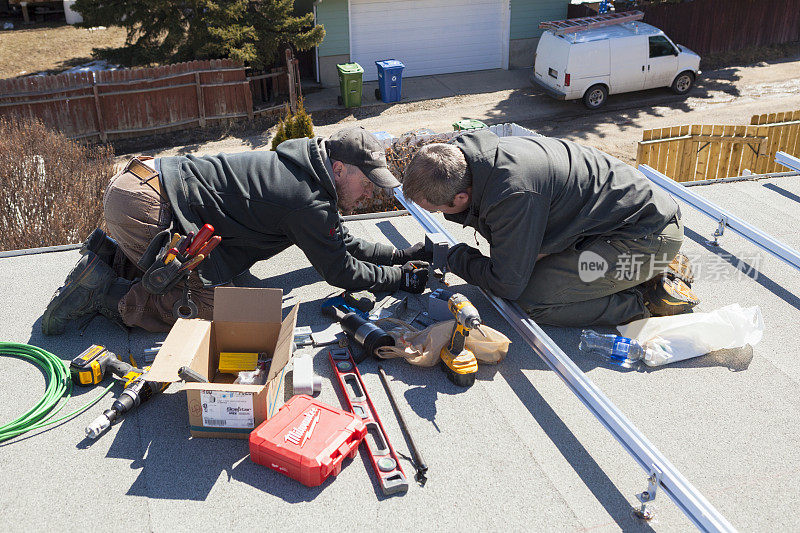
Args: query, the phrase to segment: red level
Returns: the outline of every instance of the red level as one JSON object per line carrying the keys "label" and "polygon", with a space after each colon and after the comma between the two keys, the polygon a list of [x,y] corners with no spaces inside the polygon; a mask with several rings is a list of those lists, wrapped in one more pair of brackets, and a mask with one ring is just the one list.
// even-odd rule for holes
{"label": "red level", "polygon": [[366,447],[375,473],[378,478],[382,491],[386,495],[407,491],[408,483],[404,473],[400,466],[397,456],[387,437],[385,431],[363,383],[362,379],[350,352],[347,348],[330,349],[329,356],[332,367],[349,406],[352,412],[363,420],[367,428]]}

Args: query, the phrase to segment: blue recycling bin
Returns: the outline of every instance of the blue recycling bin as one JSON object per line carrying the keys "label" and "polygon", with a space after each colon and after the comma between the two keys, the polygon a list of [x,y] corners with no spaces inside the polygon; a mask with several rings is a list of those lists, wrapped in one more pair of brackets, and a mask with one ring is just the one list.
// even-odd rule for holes
{"label": "blue recycling bin", "polygon": [[404,68],[404,64],[398,60],[392,59],[388,59],[375,62],[377,67],[379,88],[376,92],[376,98],[380,98],[383,102],[388,103],[397,102],[401,100],[402,72]]}

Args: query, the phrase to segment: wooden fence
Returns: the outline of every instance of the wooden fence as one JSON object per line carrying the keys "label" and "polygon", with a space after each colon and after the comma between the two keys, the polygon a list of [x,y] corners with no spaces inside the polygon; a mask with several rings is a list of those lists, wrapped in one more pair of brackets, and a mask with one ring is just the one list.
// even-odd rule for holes
{"label": "wooden fence", "polygon": [[[47,125],[73,138],[98,138],[104,142],[111,138],[125,138],[166,129],[175,129],[196,126],[205,127],[209,122],[246,117],[251,120],[257,114],[282,110],[286,104],[254,106],[253,86],[262,86],[268,79],[287,78],[290,105],[294,110],[299,94],[296,60],[287,49],[287,67],[271,73],[248,77],[243,66],[231,59],[195,61],[152,68],[74,73],[0,80],[0,115],[37,117]],[[259,101],[264,104],[264,98],[260,94]]]}
{"label": "wooden fence", "polygon": [[767,155],[758,169],[758,173],[779,172],[789,170],[775,161],[775,155],[779,150],[794,156],[800,156],[800,110],[787,112],[759,115],[751,117],[751,124],[756,125],[765,130],[768,137],[768,141],[765,151]]}
{"label": "wooden fence", "polygon": [[[614,1],[615,10],[639,9],[645,13],[644,21],[661,29],[675,42],[686,46],[701,55],[739,50],[749,47],[786,43],[800,40],[800,0],[697,0],[679,3],[651,3],[641,0],[635,3],[628,1]],[[597,11],[597,4],[570,4],[568,12],[569,17],[589,16]]]}
{"label": "wooden fence", "polygon": [[712,179],[741,176],[746,169],[755,174],[786,171],[774,161],[776,152],[783,151],[795,156],[800,155],[800,111],[753,116],[750,126],[697,125],[648,130],[643,131],[643,139],[638,145],[637,164],[647,164],[678,182]]}

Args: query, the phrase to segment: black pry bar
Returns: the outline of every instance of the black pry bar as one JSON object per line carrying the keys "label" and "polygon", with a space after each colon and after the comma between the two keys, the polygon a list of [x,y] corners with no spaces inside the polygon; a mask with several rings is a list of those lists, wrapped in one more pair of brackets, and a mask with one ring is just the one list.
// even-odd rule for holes
{"label": "black pry bar", "polygon": [[412,436],[405,419],[399,407],[388,380],[388,376],[381,365],[378,365],[378,371],[382,382],[394,411],[399,424],[407,440],[414,460],[415,474],[415,480],[423,487],[427,480],[427,475],[428,467]]}
{"label": "black pry bar", "polygon": [[329,351],[329,358],[338,382],[351,411],[362,419],[367,427],[368,435],[363,439],[374,470],[384,495],[388,495],[408,491],[408,482],[401,467],[396,453],[388,439],[384,428],[363,383],[362,377],[348,348],[334,348]]}

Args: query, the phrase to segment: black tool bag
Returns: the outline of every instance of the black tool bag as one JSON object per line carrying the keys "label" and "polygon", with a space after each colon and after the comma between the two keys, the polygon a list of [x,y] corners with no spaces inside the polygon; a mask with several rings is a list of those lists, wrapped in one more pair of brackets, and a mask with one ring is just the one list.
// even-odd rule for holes
{"label": "black tool bag", "polygon": [[165,294],[175,287],[180,281],[188,279],[189,270],[181,270],[183,264],[177,257],[165,265],[164,260],[168,252],[172,233],[170,228],[159,233],[150,243],[138,264],[139,268],[146,271],[142,279],[142,284],[148,292],[157,295]]}

